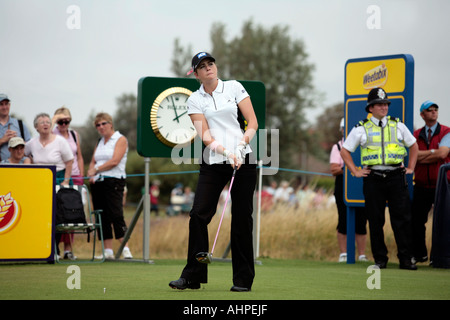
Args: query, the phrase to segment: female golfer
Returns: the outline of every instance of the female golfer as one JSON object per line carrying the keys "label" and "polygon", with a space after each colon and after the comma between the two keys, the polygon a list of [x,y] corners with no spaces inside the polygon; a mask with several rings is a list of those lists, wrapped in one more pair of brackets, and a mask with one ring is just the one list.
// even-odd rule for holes
{"label": "female golfer", "polygon": [[[253,238],[252,234],[253,226],[252,214],[253,210],[253,198],[256,181],[256,161],[249,162],[250,149],[249,144],[254,136],[258,127],[257,119],[248,93],[238,81],[223,81],[218,78],[218,70],[213,57],[205,52],[201,52],[192,57],[192,69],[188,74],[193,72],[201,84],[200,88],[188,98],[188,113],[198,133],[206,147],[200,162],[200,172],[192,210],[190,211],[189,236],[187,263],[179,279],[170,282],[169,286],[175,289],[200,289],[200,283],[207,283],[207,264],[200,263],[196,258],[196,254],[208,251],[208,225],[215,213],[221,192],[232,176],[233,170],[237,167],[237,171],[231,192],[232,209],[231,236],[231,242],[233,277],[233,285],[230,291],[251,291],[254,275]],[[244,118],[248,122],[245,129]]]}

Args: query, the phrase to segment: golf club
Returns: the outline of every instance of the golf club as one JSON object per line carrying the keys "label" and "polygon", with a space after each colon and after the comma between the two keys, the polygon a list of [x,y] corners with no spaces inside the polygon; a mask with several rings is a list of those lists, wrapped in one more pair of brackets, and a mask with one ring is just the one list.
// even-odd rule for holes
{"label": "golf club", "polygon": [[217,232],[215,238],[211,252],[200,252],[196,254],[196,258],[198,262],[208,264],[212,262],[212,257],[214,250],[218,237],[222,222],[227,205],[230,195],[237,168],[237,166],[235,166],[233,172],[230,184],[225,203],[223,209]]}

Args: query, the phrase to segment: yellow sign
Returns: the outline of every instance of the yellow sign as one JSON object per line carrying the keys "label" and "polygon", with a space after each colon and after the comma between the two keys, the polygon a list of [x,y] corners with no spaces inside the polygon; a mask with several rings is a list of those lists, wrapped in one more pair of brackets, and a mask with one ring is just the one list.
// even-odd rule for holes
{"label": "yellow sign", "polygon": [[363,61],[348,63],[346,67],[346,91],[347,95],[367,95],[370,90],[375,87],[383,87],[386,92],[403,92],[405,88],[405,60],[400,58],[395,59]]}
{"label": "yellow sign", "polygon": [[46,259],[52,254],[53,188],[53,172],[50,168],[30,167],[6,167],[0,167],[1,184],[0,185],[0,259]]}

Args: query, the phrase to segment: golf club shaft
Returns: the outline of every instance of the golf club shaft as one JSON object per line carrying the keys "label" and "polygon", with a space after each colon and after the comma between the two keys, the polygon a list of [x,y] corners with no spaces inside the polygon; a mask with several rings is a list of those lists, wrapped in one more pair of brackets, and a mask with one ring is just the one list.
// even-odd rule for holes
{"label": "golf club shaft", "polygon": [[217,232],[215,238],[211,252],[211,256],[213,254],[214,250],[218,237],[222,222],[227,205],[231,192],[231,191],[235,176],[237,167],[235,167],[233,173],[230,183],[230,186],[227,195],[225,203],[223,209]]}

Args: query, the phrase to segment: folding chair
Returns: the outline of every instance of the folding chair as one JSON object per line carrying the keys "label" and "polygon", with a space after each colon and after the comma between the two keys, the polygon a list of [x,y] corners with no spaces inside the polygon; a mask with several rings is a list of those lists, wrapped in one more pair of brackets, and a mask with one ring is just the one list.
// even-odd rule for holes
{"label": "folding chair", "polygon": [[[58,244],[55,240],[55,259],[57,263],[68,263],[72,264],[85,263],[101,263],[105,261],[104,247],[103,234],[101,224],[101,214],[102,210],[91,210],[91,204],[89,191],[86,185],[80,185],[66,186],[56,185],[55,190],[56,194],[60,188],[73,188],[80,192],[83,200],[85,198],[84,209],[89,213],[85,223],[63,223],[55,226],[55,232],[62,234],[84,234],[91,238],[93,245],[92,258],[89,260],[75,260],[61,261],[56,253]],[[98,231],[102,249],[102,259],[95,259],[95,252],[97,237],[97,233]],[[83,197],[83,192],[85,192],[85,197]],[[88,234],[92,232],[92,235]]]}

